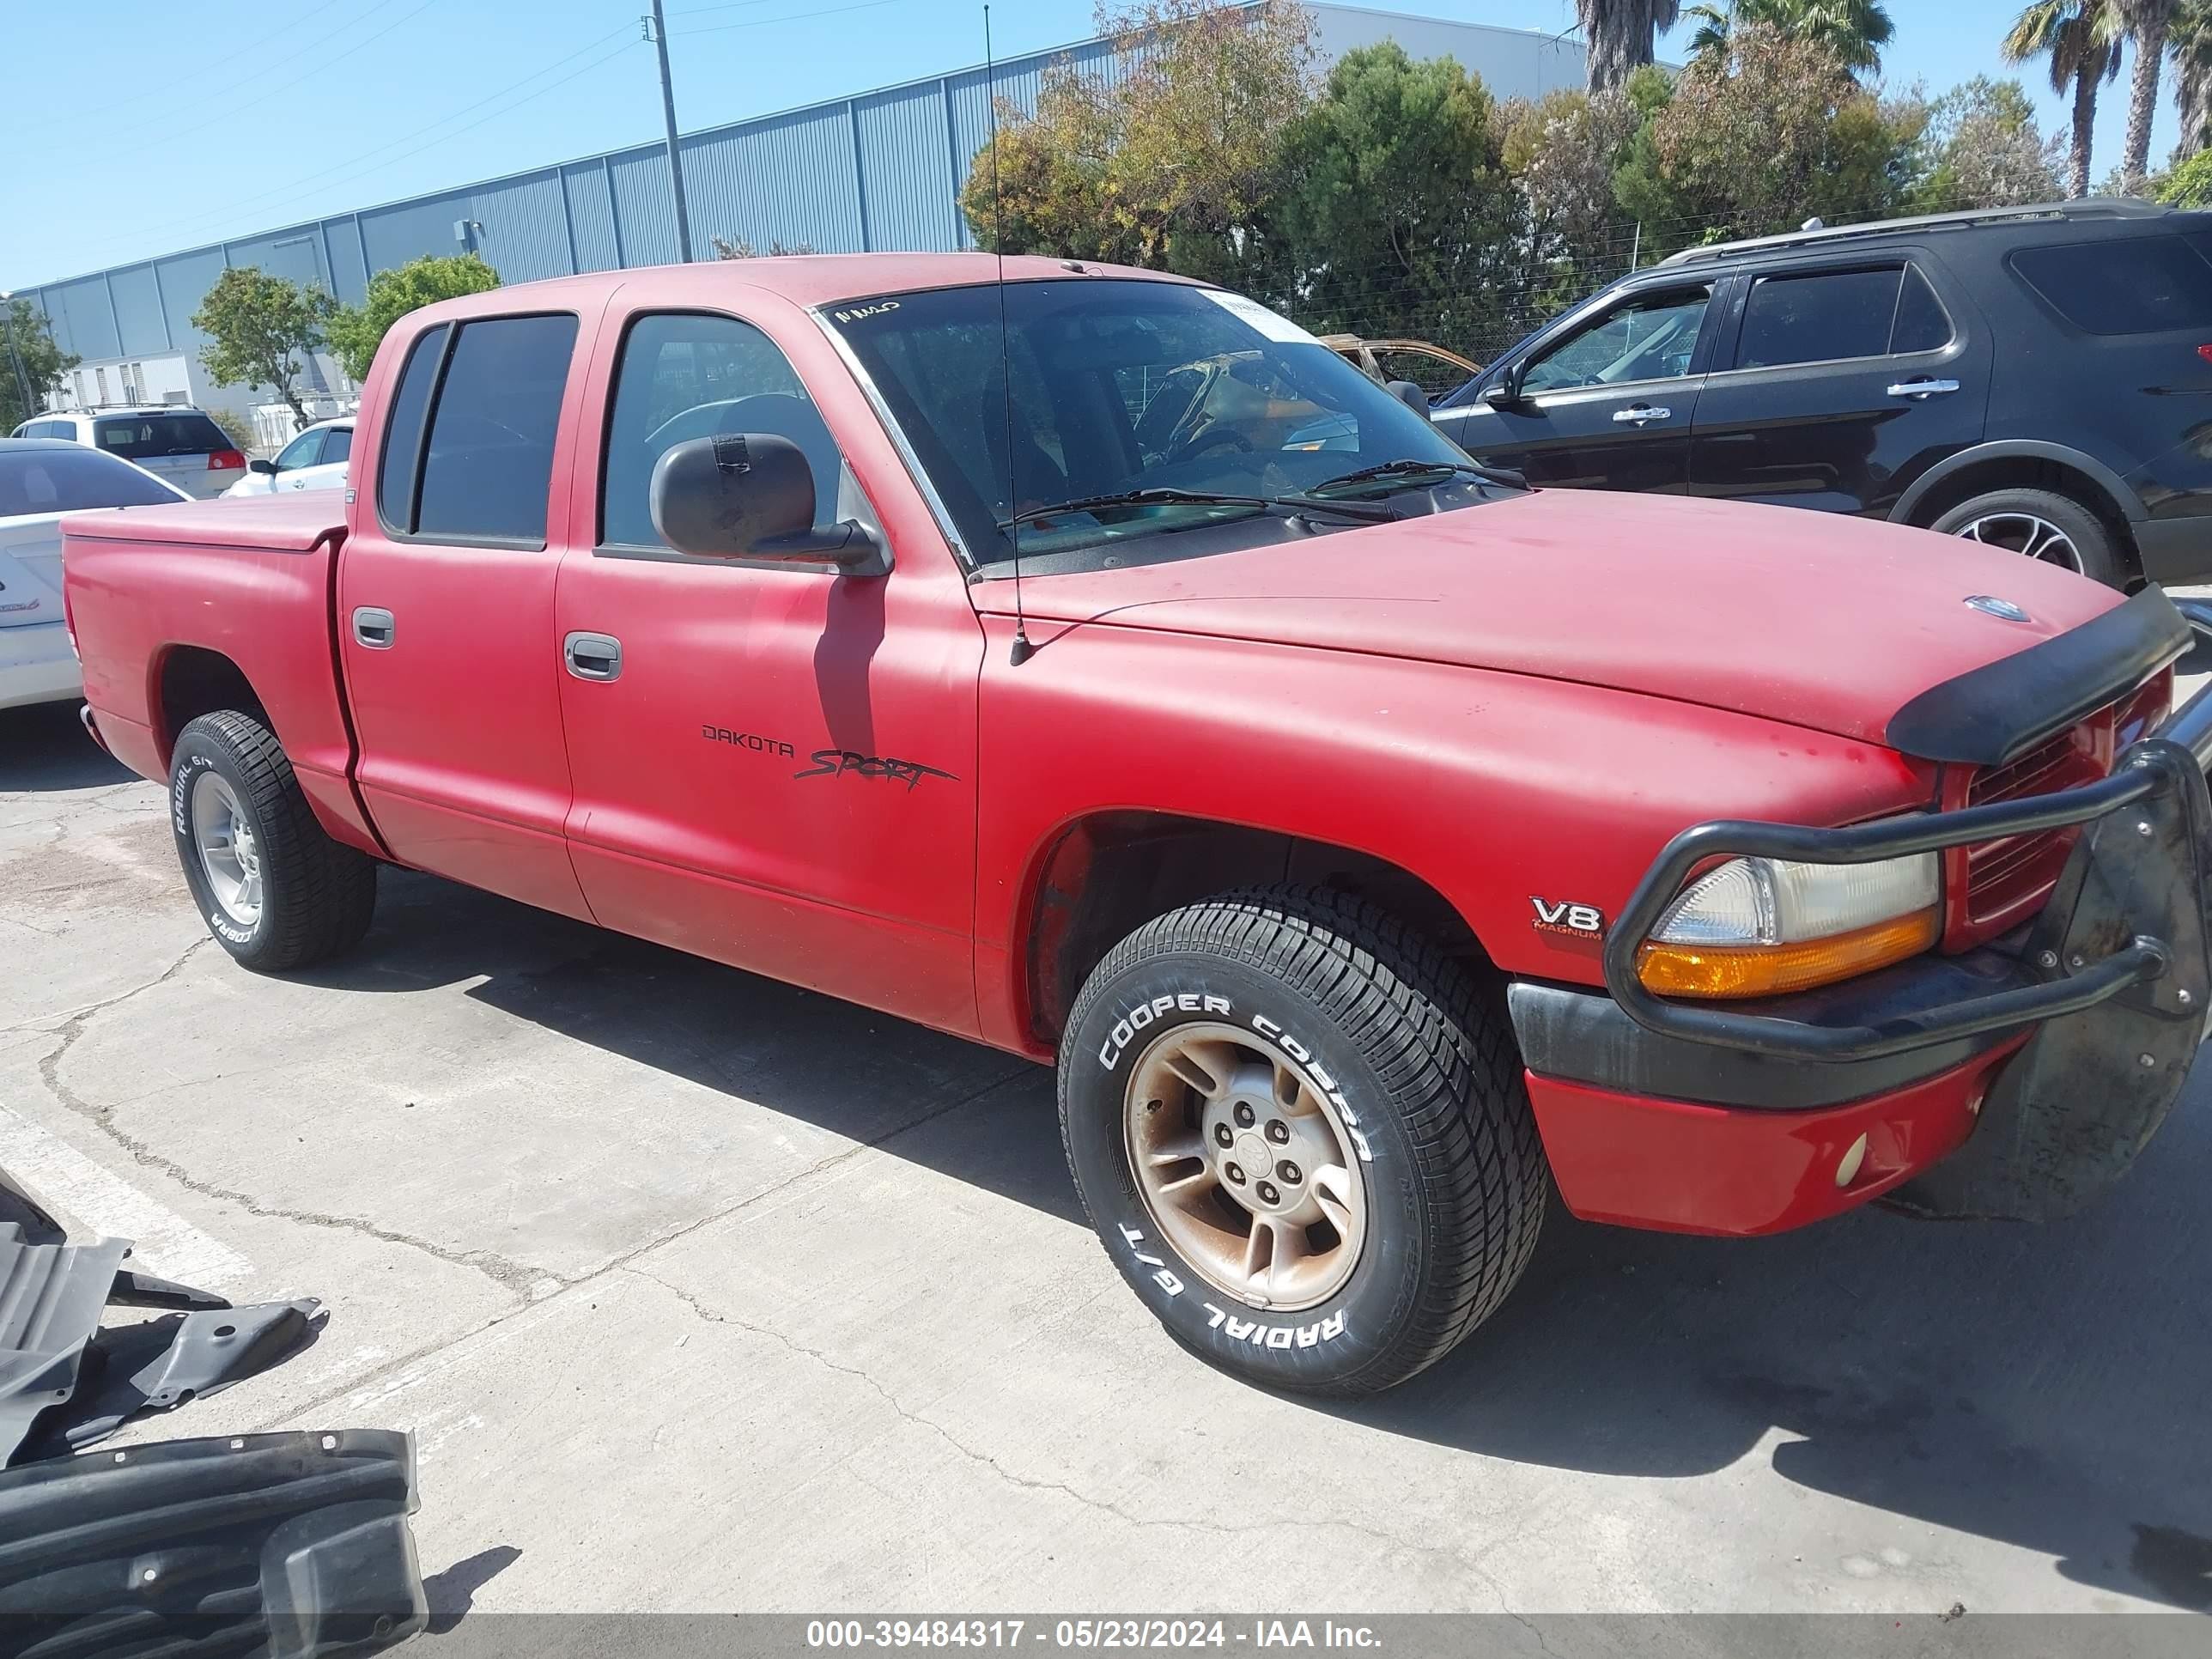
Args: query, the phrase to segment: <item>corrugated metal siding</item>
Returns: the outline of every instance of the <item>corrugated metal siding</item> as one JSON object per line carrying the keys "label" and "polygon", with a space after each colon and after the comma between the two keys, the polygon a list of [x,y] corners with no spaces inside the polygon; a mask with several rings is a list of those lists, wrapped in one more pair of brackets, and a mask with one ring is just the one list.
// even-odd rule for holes
{"label": "corrugated metal siding", "polygon": [[[348,302],[359,301],[369,274],[423,255],[459,252],[454,222],[474,221],[473,244],[508,282],[674,261],[678,255],[665,157],[654,143],[398,202],[90,276],[23,290],[52,320],[58,343],[90,363],[160,349],[159,319],[165,314],[173,349],[196,352],[205,342],[186,322],[227,262],[325,283]],[[695,256],[708,257],[713,237],[809,244],[823,251],[951,249],[972,246],[957,210],[957,193],[989,134],[991,82],[981,67],[689,135],[681,141]],[[1450,52],[1504,97],[1580,82],[1581,47],[1540,34],[1310,2],[1323,57],[1394,36],[1417,57]],[[1006,61],[996,67],[997,95],[1032,112],[1048,66],[1064,58],[1086,74],[1117,79],[1122,66],[1109,41],[1096,40]]]}

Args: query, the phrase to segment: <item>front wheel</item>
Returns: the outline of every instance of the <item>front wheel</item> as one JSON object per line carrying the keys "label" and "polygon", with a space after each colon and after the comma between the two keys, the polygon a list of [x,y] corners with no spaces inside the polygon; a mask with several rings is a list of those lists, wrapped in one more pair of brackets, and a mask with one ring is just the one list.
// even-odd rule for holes
{"label": "front wheel", "polygon": [[173,750],[170,791],[173,830],[187,884],[210,931],[233,957],[249,969],[274,973],[304,967],[357,943],[369,927],[375,899],[376,864],[367,856],[331,839],[317,821],[276,738],[259,720],[242,712],[224,711],[193,719],[179,733]]}
{"label": "front wheel", "polygon": [[1218,1366],[1267,1386],[1334,1395],[1370,1394],[1403,1381],[1443,1356],[1500,1304],[1528,1263],[1544,1211],[1547,1174],[1504,1012],[1428,940],[1364,901],[1327,889],[1289,888],[1237,893],[1170,913],[1140,929],[1108,954],[1079,994],[1063,1043],[1058,1076],[1063,1140],[1085,1206],[1115,1264],[1176,1339]]}

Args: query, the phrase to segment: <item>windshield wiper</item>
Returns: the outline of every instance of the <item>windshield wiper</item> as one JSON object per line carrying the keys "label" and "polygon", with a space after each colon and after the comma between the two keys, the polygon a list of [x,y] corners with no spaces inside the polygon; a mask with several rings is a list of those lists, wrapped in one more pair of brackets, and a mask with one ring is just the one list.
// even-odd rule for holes
{"label": "windshield wiper", "polygon": [[1001,530],[1011,530],[1032,521],[1103,508],[1161,505],[1224,506],[1290,514],[1323,513],[1365,523],[1392,522],[1401,517],[1395,510],[1379,504],[1324,500],[1304,495],[1259,496],[1166,487],[1154,487],[1079,498],[1046,507],[1025,509],[999,523]]}
{"label": "windshield wiper", "polygon": [[1404,459],[1379,464],[1325,480],[1310,487],[1309,493],[1364,482],[1441,471],[1457,472],[1508,487],[1524,489],[1528,487],[1525,476],[1517,471],[1486,466],[1474,462],[1443,459],[1424,460]]}

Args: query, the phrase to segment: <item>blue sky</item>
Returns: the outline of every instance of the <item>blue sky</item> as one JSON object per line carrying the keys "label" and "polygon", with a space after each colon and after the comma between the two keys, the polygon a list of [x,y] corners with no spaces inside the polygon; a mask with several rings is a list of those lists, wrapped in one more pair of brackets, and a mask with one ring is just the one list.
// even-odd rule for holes
{"label": "blue sky", "polygon": [[[646,0],[332,0],[240,4],[230,0],[105,0],[100,3],[9,7],[10,96],[0,114],[0,287],[40,282],[658,137],[660,114],[652,52],[636,28]],[[687,131],[963,66],[981,59],[981,6],[971,0],[667,0],[679,118]],[[1893,87],[1924,80],[1936,90],[1977,73],[2005,74],[1996,46],[2020,0],[1888,0],[1899,28],[1883,70]],[[998,0],[993,10],[996,51],[1006,56],[1079,40],[1092,31],[1091,0]],[[1385,9],[1550,32],[1572,27],[1573,0],[1398,0]],[[2125,84],[2107,89],[2099,122],[2095,177],[2118,160],[2124,115]],[[2063,126],[2065,107],[2032,65],[2025,77],[2052,131]],[[2173,141],[2171,102],[2163,107],[2153,155],[2161,159]]]}

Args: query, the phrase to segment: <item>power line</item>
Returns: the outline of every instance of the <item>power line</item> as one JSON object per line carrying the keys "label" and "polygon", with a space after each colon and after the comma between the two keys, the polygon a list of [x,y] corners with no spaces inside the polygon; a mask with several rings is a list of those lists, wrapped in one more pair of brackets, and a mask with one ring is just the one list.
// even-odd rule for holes
{"label": "power line", "polygon": [[891,4],[896,0],[862,0],[861,3],[823,9],[770,18],[751,20],[737,23],[714,25],[675,32],[679,37],[761,27],[781,22],[805,21]]}
{"label": "power line", "polygon": [[772,3],[772,0],[723,0],[723,3],[678,9],[671,11],[669,15],[678,17],[717,13],[732,9],[747,9],[755,6]]}

